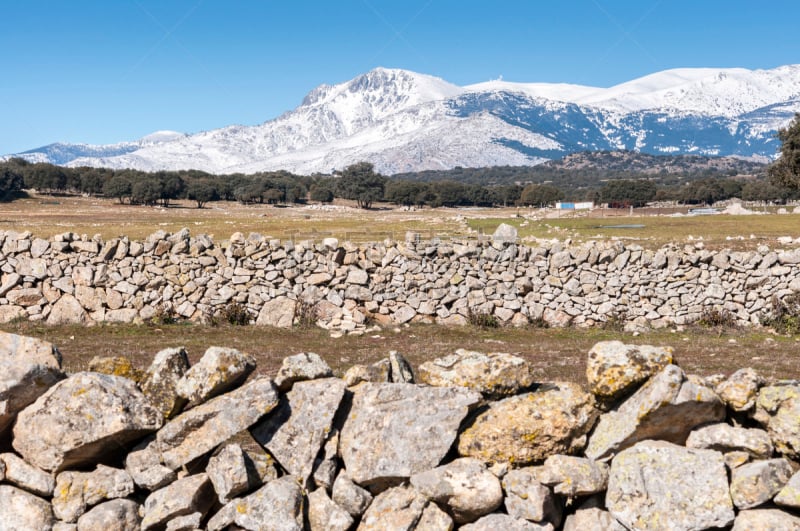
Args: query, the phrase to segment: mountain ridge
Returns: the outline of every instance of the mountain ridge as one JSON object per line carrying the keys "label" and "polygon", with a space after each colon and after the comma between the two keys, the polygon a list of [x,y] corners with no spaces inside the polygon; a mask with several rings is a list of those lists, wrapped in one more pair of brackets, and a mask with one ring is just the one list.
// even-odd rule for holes
{"label": "mountain ridge", "polygon": [[374,163],[379,171],[389,174],[437,169],[499,165],[534,165],[582,151],[630,150],[653,154],[731,155],[763,161],[773,158],[777,147],[775,132],[800,111],[800,65],[787,65],[768,70],[749,70],[738,68],[675,69],[659,72],[607,88],[545,83],[516,83],[498,80],[459,87],[440,78],[400,69],[377,68],[343,83],[319,86],[309,92],[297,108],[255,126],[233,126],[146,143],[125,143],[107,146],[53,144],[17,155],[33,160],[75,166],[99,166],[148,170],[197,169],[218,173],[269,171],[282,169],[300,174],[329,173],[363,159]]}

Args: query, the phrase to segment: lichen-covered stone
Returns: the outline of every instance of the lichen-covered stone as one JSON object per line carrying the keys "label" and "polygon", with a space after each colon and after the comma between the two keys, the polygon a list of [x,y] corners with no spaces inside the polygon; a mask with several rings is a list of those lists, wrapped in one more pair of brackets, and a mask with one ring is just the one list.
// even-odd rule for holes
{"label": "lichen-covered stone", "polygon": [[352,516],[356,518],[361,516],[373,500],[373,497],[369,491],[354,483],[347,475],[345,471],[341,471],[334,482],[332,492],[332,500],[348,512]]}
{"label": "lichen-covered stone", "polygon": [[576,384],[559,382],[530,393],[515,396],[491,403],[488,409],[477,416],[470,426],[461,433],[458,442],[459,455],[478,458],[488,463],[502,461],[522,465],[544,460],[547,456],[558,453],[572,453],[581,449],[585,436],[593,426],[599,412],[594,406],[594,399]]}
{"label": "lichen-covered stone", "polygon": [[124,377],[138,383],[141,381],[144,375],[142,371],[134,366],[132,361],[129,357],[123,356],[95,356],[90,360],[87,370],[90,372],[98,372],[98,373]]}
{"label": "lichen-covered stone", "polygon": [[507,513],[516,518],[542,523],[549,522],[556,526],[561,522],[561,507],[550,489],[539,482],[531,468],[523,468],[510,471],[504,476],[502,482],[506,495],[504,502]]}
{"label": "lichen-covered stone", "polygon": [[0,383],[0,440],[4,437],[5,432],[10,428],[18,413],[33,402],[57,382],[65,377],[61,369],[62,358],[60,352],[51,343],[38,339],[0,331]]}
{"label": "lichen-covered stone", "polygon": [[353,525],[354,521],[350,514],[330,499],[324,489],[318,489],[308,494],[308,518],[311,531],[347,531]]}
{"label": "lichen-covered stone", "polygon": [[757,399],[754,417],[765,426],[777,451],[789,458],[800,459],[800,385],[776,385],[761,388]]}
{"label": "lichen-covered stone", "polygon": [[379,384],[365,383],[356,389],[351,410],[340,433],[340,452],[349,476],[352,480],[361,485],[400,481],[415,473],[430,469],[440,464],[456,437],[459,425],[471,408],[479,403],[481,398],[478,393],[462,388],[439,388],[410,384]]}
{"label": "lichen-covered stone", "polygon": [[672,347],[658,347],[646,345],[633,345],[625,344],[620,341],[603,341],[594,345],[588,353],[586,374],[590,391],[597,396],[604,399],[612,399],[617,398],[629,392],[668,365],[672,363]]}
{"label": "lichen-covered stone", "polygon": [[246,497],[233,499],[221,509],[208,521],[207,526],[208,531],[217,531],[227,528],[231,523],[244,529],[255,531],[266,529],[277,531],[303,531],[303,495],[297,479],[292,476],[284,476],[266,484],[258,490]]}
{"label": "lichen-covered stone", "polygon": [[796,472],[774,498],[774,502],[779,505],[794,509],[800,509],[800,472]]}
{"label": "lichen-covered stone", "polygon": [[711,450],[688,449],[663,441],[643,441],[617,454],[611,464],[606,501],[607,508],[615,518],[629,529],[652,530],[704,529],[712,527],[725,527],[733,522],[734,512],[728,489],[728,482],[722,454]]}
{"label": "lichen-covered stone", "polygon": [[564,522],[563,531],[626,531],[626,528],[621,524],[607,511],[602,508],[603,506],[598,496],[593,496],[581,505],[574,513],[567,516]]}
{"label": "lichen-covered stone", "polygon": [[213,488],[206,474],[202,473],[180,479],[161,489],[150,494],[145,501],[142,510],[142,519],[141,526],[143,531],[165,525],[170,519],[196,512],[206,513],[212,505],[215,499]]}
{"label": "lichen-covered stone", "polygon": [[364,514],[357,531],[383,531],[391,529],[393,531],[410,531],[414,529],[428,503],[425,497],[416,492],[413,488],[405,486],[399,486],[388,489],[377,496],[372,502]]}
{"label": "lichen-covered stone", "polygon": [[225,446],[221,451],[210,458],[206,471],[221,504],[226,504],[234,497],[249,490],[250,479],[245,454],[239,444],[232,443]]}
{"label": "lichen-covered stone", "polygon": [[187,354],[183,347],[160,350],[155,356],[144,376],[140,386],[143,393],[162,413],[165,419],[169,419],[177,415],[186,403],[186,399],[178,395],[177,388],[178,383],[190,367]]}
{"label": "lichen-covered stone", "polygon": [[86,512],[87,508],[109,499],[123,498],[133,493],[135,489],[133,480],[125,470],[113,468],[100,464],[93,472],[66,471],[59,474],[56,479],[56,484],[52,503],[55,516],[60,520],[67,522],[76,522],[79,517]]}
{"label": "lichen-covered stone", "polygon": [[288,472],[301,480],[305,484],[311,476],[316,458],[331,429],[334,417],[345,393],[345,384],[341,379],[325,378],[294,383],[292,390],[282,397],[277,408],[251,430],[254,439],[265,447]]}
{"label": "lichen-covered stone", "polygon": [[513,395],[532,386],[534,382],[534,369],[526,360],[506,353],[494,352],[486,354],[459,348],[454,354],[423,363],[418,370],[419,380],[430,385],[445,387],[461,386],[475,390],[489,397],[500,397]]}
{"label": "lichen-covered stone", "polygon": [[133,440],[143,437],[161,427],[163,420],[161,413],[152,406],[132,381],[125,378],[95,373],[78,373],[55,385],[19,414],[14,430],[13,446],[27,461],[47,471],[59,471],[68,467],[90,463],[103,455],[117,451]]}
{"label": "lichen-covered stone", "polygon": [[50,504],[45,500],[25,491],[12,486],[0,484],[0,529],[12,531],[21,530],[50,530],[55,522]]}
{"label": "lichen-covered stone", "polygon": [[141,527],[141,518],[139,514],[140,505],[133,500],[125,499],[115,499],[103,503],[96,506],[84,514],[78,519],[77,526],[77,531],[140,531]]}
{"label": "lichen-covered stone", "polygon": [[720,423],[699,428],[691,432],[686,441],[686,446],[691,448],[712,449],[725,453],[741,451],[745,452],[752,457],[760,459],[766,459],[772,456],[774,448],[767,432],[759,429],[751,429],[735,427],[725,423]]}
{"label": "lichen-covered stone", "polygon": [[235,387],[243,382],[256,366],[255,360],[251,355],[242,353],[235,349],[216,347],[210,347],[196,364],[187,370],[181,379],[177,382],[176,389],[179,396],[187,400],[187,407],[192,407]]}
{"label": "lichen-covered stone", "polygon": [[447,513],[442,510],[434,503],[429,503],[425,508],[416,525],[416,529],[430,531],[452,531],[454,527],[453,519]]}
{"label": "lichen-covered stone", "polygon": [[237,389],[184,412],[167,423],[157,434],[157,441],[165,466],[174,470],[209,452],[227,439],[251,426],[278,405],[278,396],[272,381],[266,378],[258,378]]}
{"label": "lichen-covered stone", "polygon": [[470,458],[460,458],[439,467],[412,475],[410,479],[411,485],[423,496],[447,508],[451,513],[455,522],[459,524],[470,522],[497,509],[503,503],[503,492],[499,479],[487,470],[483,462]]}
{"label": "lichen-covered stone", "polygon": [[776,509],[752,509],[740,511],[737,516],[731,531],[800,531],[800,518],[789,513]]}
{"label": "lichen-covered stone", "polygon": [[717,385],[716,392],[727,406],[733,410],[739,412],[748,411],[752,409],[758,396],[758,392],[760,388],[765,382],[763,378],[752,368],[745,368],[736,371],[729,378]]}
{"label": "lichen-covered stone", "polygon": [[52,475],[40,469],[29,464],[15,454],[11,453],[4,453],[0,455],[0,461],[3,465],[4,474],[6,482],[10,483],[26,490],[36,495],[48,497],[52,495],[54,490],[55,480]]}
{"label": "lichen-covered stone", "polygon": [[327,378],[333,376],[333,372],[329,365],[317,354],[312,352],[302,353],[284,358],[281,366],[275,378],[275,385],[281,391],[288,391],[295,382],[323,378]]}
{"label": "lichen-covered stone", "polygon": [[125,468],[137,486],[150,491],[154,491],[163,487],[175,480],[177,476],[175,471],[163,465],[161,454],[154,436],[150,436],[137,445],[125,458]]}
{"label": "lichen-covered stone", "polygon": [[683,445],[693,427],[723,420],[726,414],[725,406],[711,389],[694,383],[688,379],[680,368],[674,365],[668,365],[620,405],[601,416],[599,421],[589,440],[585,455],[594,460],[606,458],[640,441],[651,439],[664,440]]}
{"label": "lichen-covered stone", "polygon": [[537,472],[536,477],[542,484],[553,487],[555,493],[571,498],[578,496],[586,496],[605,491],[608,480],[608,464],[576,456],[558,455],[552,455],[547,458],[544,464]]}
{"label": "lichen-covered stone", "polygon": [[731,473],[730,492],[734,505],[739,509],[749,509],[760,505],[772,499],[787,483],[792,475],[792,467],[786,459],[780,458],[752,462],[733,469]]}

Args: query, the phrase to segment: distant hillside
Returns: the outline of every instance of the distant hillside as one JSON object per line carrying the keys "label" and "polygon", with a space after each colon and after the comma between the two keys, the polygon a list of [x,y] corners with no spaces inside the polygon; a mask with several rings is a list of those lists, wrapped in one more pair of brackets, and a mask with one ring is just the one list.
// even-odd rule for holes
{"label": "distant hillside", "polygon": [[731,157],[709,157],[693,155],[653,155],[629,151],[576,152],[561,159],[536,166],[502,166],[487,168],[456,168],[449,170],[414,172],[395,174],[394,178],[428,182],[448,180],[471,184],[498,185],[537,183],[549,183],[568,189],[594,187],[607,179],[644,178],[666,186],[710,177],[763,176],[767,164]]}

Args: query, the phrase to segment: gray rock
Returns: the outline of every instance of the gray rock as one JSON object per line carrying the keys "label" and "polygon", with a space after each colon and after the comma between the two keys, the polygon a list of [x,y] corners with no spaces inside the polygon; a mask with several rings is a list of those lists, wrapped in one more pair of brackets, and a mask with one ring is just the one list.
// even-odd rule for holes
{"label": "gray rock", "polygon": [[164,425],[157,435],[158,446],[161,451],[164,465],[174,470],[209,452],[221,443],[254,424],[278,404],[278,396],[272,381],[266,378],[258,378],[237,389],[184,412]]}
{"label": "gray rock", "polygon": [[506,492],[505,507],[508,514],[516,518],[542,523],[549,522],[556,526],[561,522],[561,508],[551,490],[537,481],[532,468],[524,468],[509,471],[503,478],[503,488]]}
{"label": "gray rock", "polygon": [[177,394],[188,401],[187,407],[192,407],[235,387],[242,383],[256,367],[255,359],[251,355],[242,353],[235,349],[216,347],[210,347],[196,364],[187,370],[177,383],[176,388]]}
{"label": "gray rock", "polygon": [[401,486],[387,489],[375,498],[364,514],[357,531],[410,531],[416,528],[417,523],[421,517],[428,501],[411,487]]}
{"label": "gray rock", "polygon": [[29,464],[18,456],[12,453],[0,454],[0,463],[4,463],[5,481],[39,496],[50,497],[53,493],[55,482],[54,477],[50,474],[39,469]]}
{"label": "gray rock", "polygon": [[565,455],[554,455],[547,458],[542,468],[537,472],[536,477],[542,484],[553,487],[555,493],[572,498],[578,496],[586,496],[606,491],[608,479],[608,465],[585,458]]}
{"label": "gray rock", "polygon": [[289,390],[295,382],[329,377],[333,376],[333,372],[329,365],[316,353],[310,352],[308,353],[302,353],[284,358],[281,366],[275,378],[275,384],[279,390],[284,392]]}
{"label": "gray rock", "polygon": [[263,304],[256,321],[257,325],[277,327],[280,328],[291,328],[294,322],[295,315],[296,311],[297,301],[282,296],[274,299]]}
{"label": "gray rock", "polygon": [[60,352],[51,343],[33,338],[0,331],[0,393],[0,440],[4,437],[6,431],[10,428],[18,413],[33,402],[57,382],[65,377],[61,369],[62,358]]}
{"label": "gray rock", "polygon": [[412,475],[409,482],[420,494],[442,506],[446,506],[453,516],[454,521],[459,524],[471,522],[497,509],[503,502],[503,491],[499,480],[486,467],[482,462],[471,458],[461,458],[439,467]]}
{"label": "gray rock", "polygon": [[415,529],[430,531],[451,531],[455,528],[453,520],[447,513],[442,510],[434,503],[430,503],[424,509],[421,516],[416,525]]}
{"label": "gray rock", "polygon": [[178,383],[190,367],[187,354],[183,347],[164,349],[156,354],[140,385],[143,394],[161,411],[165,419],[169,419],[177,415],[186,403],[186,399],[178,395],[177,388]]}
{"label": "gray rock", "polygon": [[19,414],[14,430],[13,446],[27,461],[47,471],[59,471],[69,467],[94,462],[103,455],[116,451],[130,442],[147,435],[161,427],[163,420],[161,413],[152,406],[132,381],[125,378],[94,373],[78,373],[55,385]]}
{"label": "gray rock", "polygon": [[178,480],[169,485],[150,494],[145,501],[141,512],[143,517],[141,524],[142,531],[163,526],[171,519],[197,512],[205,514],[213,504],[215,498],[213,488],[206,474],[202,473],[186,477]]}
{"label": "gray rock", "polygon": [[681,368],[669,364],[624,402],[601,417],[589,440],[585,455],[594,460],[606,458],[642,440],[651,439],[665,440],[682,445],[695,426],[723,420],[726,414],[725,406],[711,389],[694,383],[687,379]]}
{"label": "gray rock", "polygon": [[800,458],[800,419],[800,385],[764,386],[760,391],[756,402],[755,419],[765,425],[776,450],[789,458]]}
{"label": "gray rock", "polygon": [[534,382],[534,369],[525,359],[505,353],[494,352],[486,354],[462,349],[458,349],[454,354],[423,363],[418,370],[420,381],[430,385],[444,387],[461,386],[476,390],[486,396],[495,398],[517,394],[522,390],[531,387]]}
{"label": "gray rock", "polygon": [[155,491],[167,485],[176,479],[177,475],[175,471],[163,465],[161,455],[154,435],[139,443],[126,457],[125,468],[132,478],[136,485],[150,491]]}
{"label": "gray rock", "polygon": [[777,509],[754,509],[750,510],[739,511],[731,531],[800,531],[800,518],[793,515]]}
{"label": "gray rock", "polygon": [[606,504],[614,518],[629,529],[656,530],[702,529],[712,527],[722,527],[732,524],[734,517],[733,507],[729,493],[727,477],[722,454],[711,450],[687,449],[664,441],[644,441],[619,453],[612,461],[606,498]]}
{"label": "gray rock", "polygon": [[760,505],[770,500],[782,490],[792,476],[792,467],[786,459],[780,458],[752,462],[733,469],[731,473],[730,494],[734,504],[739,509],[749,509]]}
{"label": "gray rock", "polygon": [[36,530],[48,530],[52,528],[54,520],[50,504],[46,501],[28,492],[9,485],[0,485],[0,525],[0,529],[11,531]]}
{"label": "gray rock", "polygon": [[193,513],[173,518],[167,522],[165,531],[193,531],[200,530],[204,514],[197,512]]}
{"label": "gray rock", "polygon": [[510,515],[494,513],[483,517],[475,522],[463,526],[458,529],[461,531],[497,531],[501,530],[506,531],[554,531],[553,525],[549,523],[540,524],[517,518]]}
{"label": "gray rock", "polygon": [[254,439],[267,449],[288,472],[298,478],[305,485],[312,473],[315,459],[330,431],[335,416],[345,392],[345,385],[342,380],[333,378],[296,382],[292,389],[281,399],[277,408],[251,430]]}
{"label": "gray rock", "polygon": [[501,223],[494,232],[492,236],[492,241],[500,243],[512,243],[516,242],[518,236],[518,232],[516,228],[510,225],[505,223]]}
{"label": "gray rock", "polygon": [[221,504],[226,504],[234,497],[249,490],[250,480],[245,454],[239,444],[228,444],[221,451],[210,458],[206,471]]}
{"label": "gray rock", "polygon": [[346,371],[343,379],[347,387],[353,387],[357,384],[366,382],[377,383],[387,383],[391,382],[391,364],[388,358],[370,365],[355,365]]}
{"label": "gray rock", "polygon": [[625,344],[620,341],[603,341],[594,345],[588,354],[586,373],[590,391],[597,396],[603,399],[615,399],[628,393],[672,362],[672,347],[658,347],[646,345],[631,345]]}
{"label": "gray rock", "polygon": [[414,383],[414,374],[410,363],[400,354],[396,351],[390,351],[388,357],[391,369],[390,372],[390,380],[394,383]]}
{"label": "gray rock", "polygon": [[315,486],[319,488],[324,488],[326,492],[330,492],[334,483],[339,466],[338,459],[338,452],[339,434],[337,430],[332,431],[324,445],[322,453],[315,461],[315,466],[312,478]]}
{"label": "gray rock", "polygon": [[691,448],[712,449],[725,453],[742,451],[755,458],[766,459],[772,456],[774,448],[767,432],[759,429],[750,429],[734,427],[724,423],[720,423],[699,428],[691,432],[686,441],[686,446]]}
{"label": "gray rock", "polygon": [[726,380],[720,383],[716,388],[716,392],[727,406],[736,412],[748,411],[752,409],[758,396],[758,392],[765,382],[763,378],[752,368],[745,368],[739,370],[734,373]]}
{"label": "gray rock", "polygon": [[794,509],[800,508],[800,472],[793,475],[773,500],[776,504]]}
{"label": "gray rock", "polygon": [[57,325],[76,324],[87,324],[90,320],[87,313],[75,297],[69,294],[63,294],[53,306],[46,320],[47,324],[53,326]]}
{"label": "gray rock", "polygon": [[141,519],[139,515],[140,504],[128,499],[115,499],[96,506],[84,514],[78,519],[77,526],[77,531],[139,531],[141,528]]}
{"label": "gray rock", "polygon": [[296,478],[288,475],[268,483],[253,493],[243,498],[237,498],[228,503],[208,521],[207,526],[208,531],[219,531],[234,523],[241,528],[248,530],[257,531],[268,529],[272,531],[303,531],[303,495]]}
{"label": "gray rock", "polygon": [[560,382],[547,386],[538,391],[510,397],[490,404],[489,408],[477,416],[470,426],[461,432],[458,443],[459,455],[478,458],[488,463],[507,461],[519,466],[543,460],[549,455],[560,453],[573,453],[580,450],[585,443],[585,436],[593,426],[599,412],[595,409],[593,397],[584,391],[577,384]]}
{"label": "gray rock", "polygon": [[350,478],[361,485],[397,482],[414,474],[438,466],[456,438],[459,425],[472,407],[479,403],[481,397],[478,393],[461,388],[435,388],[411,384],[379,384],[365,383],[355,390],[352,408],[340,434],[340,452]]}
{"label": "gray rock", "polygon": [[332,500],[348,512],[352,516],[356,518],[361,516],[373,500],[373,496],[366,490],[356,484],[342,470],[337,477],[333,485],[332,494]]}
{"label": "gray rock", "polygon": [[92,472],[65,471],[59,474],[56,479],[56,487],[52,503],[55,516],[60,520],[67,522],[76,522],[79,517],[86,512],[87,508],[106,500],[126,497],[133,493],[135,489],[133,480],[125,470],[108,467],[101,464]]}
{"label": "gray rock", "polygon": [[347,531],[353,525],[354,521],[351,515],[330,499],[324,489],[318,489],[308,494],[308,519],[311,531]]}
{"label": "gray rock", "polygon": [[599,498],[595,496],[590,498],[579,507],[574,513],[567,516],[564,523],[563,531],[626,531],[626,528],[621,524],[607,511],[602,508],[602,504]]}

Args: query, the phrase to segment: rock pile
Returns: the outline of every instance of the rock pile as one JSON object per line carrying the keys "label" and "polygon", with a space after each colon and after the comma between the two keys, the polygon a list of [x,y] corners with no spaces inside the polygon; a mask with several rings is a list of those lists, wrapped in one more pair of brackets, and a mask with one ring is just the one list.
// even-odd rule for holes
{"label": "rock pile", "polygon": [[102,372],[62,373],[58,349],[43,341],[1,333],[0,346],[0,404],[5,426],[0,431],[0,529],[75,530],[350,530],[599,530],[800,529],[800,475],[796,461],[800,454],[800,382],[766,382],[747,369],[725,379],[688,376],[672,362],[670,349],[608,342],[595,345],[589,356],[589,393],[576,384],[534,382],[535,374],[525,361],[508,354],[461,351],[422,366],[418,384],[403,357],[393,352],[385,370],[358,369],[352,385],[336,376],[320,357],[309,352],[286,358],[275,380],[252,376],[253,358],[236,350],[213,347],[191,368],[182,349],[162,350],[139,382]]}
{"label": "rock pile", "polygon": [[365,332],[371,324],[394,325],[420,321],[464,325],[472,314],[489,316],[498,322],[517,326],[542,320],[552,326],[591,326],[614,318],[633,328],[660,327],[696,322],[708,309],[725,310],[740,324],[758,324],[773,296],[780,298],[800,290],[800,250],[775,252],[764,246],[753,252],[710,251],[693,246],[667,247],[654,251],[618,242],[594,242],[573,246],[551,241],[532,247],[515,243],[516,239],[500,230],[493,241],[389,241],[358,246],[327,237],[322,243],[282,241],[237,233],[217,244],[205,234],[192,237],[186,229],[173,234],[160,231],[139,242],[122,237],[106,241],[66,232],[46,241],[27,232],[0,231],[0,323],[21,318],[52,323],[130,322],[162,317],[198,320],[218,318],[234,305],[254,324],[287,327],[300,320],[314,321],[336,334]]}

